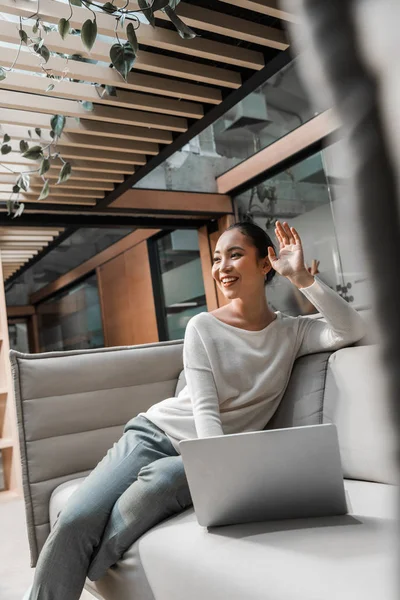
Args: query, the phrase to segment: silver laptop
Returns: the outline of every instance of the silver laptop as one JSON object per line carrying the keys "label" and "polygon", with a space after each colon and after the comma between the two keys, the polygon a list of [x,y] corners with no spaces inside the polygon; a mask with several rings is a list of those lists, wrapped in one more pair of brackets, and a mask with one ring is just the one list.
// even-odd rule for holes
{"label": "silver laptop", "polygon": [[181,441],[179,445],[197,518],[200,525],[208,527],[258,521],[339,515],[347,514],[347,509],[336,427],[331,424],[309,426],[271,430]]}

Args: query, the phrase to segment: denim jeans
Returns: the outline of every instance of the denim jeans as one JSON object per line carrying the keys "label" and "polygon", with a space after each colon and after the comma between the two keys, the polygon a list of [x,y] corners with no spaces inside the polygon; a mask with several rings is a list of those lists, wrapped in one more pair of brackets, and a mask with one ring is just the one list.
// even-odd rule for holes
{"label": "denim jeans", "polygon": [[142,415],[129,421],[121,438],[73,494],[60,515],[40,554],[29,600],[79,600],[87,576],[93,581],[98,579],[121,558],[125,551],[143,534],[162,520],[183,510],[191,505],[191,499],[181,457],[176,451],[165,433]]}

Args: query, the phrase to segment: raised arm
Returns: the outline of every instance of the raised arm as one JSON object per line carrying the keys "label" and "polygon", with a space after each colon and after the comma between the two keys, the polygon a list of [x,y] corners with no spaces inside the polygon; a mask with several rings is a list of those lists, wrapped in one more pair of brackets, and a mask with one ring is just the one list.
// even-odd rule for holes
{"label": "raised arm", "polygon": [[366,328],[364,322],[358,313],[341,297],[316,277],[310,286],[299,289],[317,309],[327,321],[325,322],[307,317],[299,317],[299,338],[301,342],[297,356],[327,350],[335,350],[353,343],[361,339],[366,334]]}
{"label": "raised arm", "polygon": [[278,257],[271,247],[269,251],[269,258],[274,269],[282,275],[288,278],[290,282],[298,288],[325,318],[327,323],[305,317],[299,317],[299,332],[300,346],[296,356],[326,350],[334,350],[353,343],[362,338],[366,334],[364,322],[358,313],[342,298],[321,281],[317,279],[309,273],[305,264],[302,244],[298,232],[286,223],[277,222],[275,232],[280,245]]}
{"label": "raised arm", "polygon": [[213,374],[205,347],[200,335],[195,326],[190,321],[186,329],[183,352],[185,375],[188,388],[192,403],[196,429],[197,434],[199,438],[223,435],[224,434],[221,422],[218,397]]}

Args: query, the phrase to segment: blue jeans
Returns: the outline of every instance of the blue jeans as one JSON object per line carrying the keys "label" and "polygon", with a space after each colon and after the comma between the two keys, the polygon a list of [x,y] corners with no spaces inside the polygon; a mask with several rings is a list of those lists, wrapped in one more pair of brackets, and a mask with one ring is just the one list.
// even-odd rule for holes
{"label": "blue jeans", "polygon": [[72,495],[59,517],[40,554],[29,600],[79,600],[87,576],[93,581],[98,579],[121,558],[125,551],[143,534],[162,520],[183,510],[192,504],[181,457],[174,448],[166,434],[146,418],[141,416],[133,418],[126,426],[123,435],[76,491]]}

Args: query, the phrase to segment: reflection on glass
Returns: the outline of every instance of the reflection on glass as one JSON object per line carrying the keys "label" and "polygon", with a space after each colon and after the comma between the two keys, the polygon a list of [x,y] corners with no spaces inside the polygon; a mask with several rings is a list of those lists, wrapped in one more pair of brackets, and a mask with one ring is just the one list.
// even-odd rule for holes
{"label": "reflection on glass", "polygon": [[94,274],[83,282],[65,292],[56,295],[38,306],[39,327],[41,351],[71,350],[102,347],[104,344],[97,279]]}
{"label": "reflection on glass", "polygon": [[197,230],[179,230],[160,238],[157,242],[157,246],[161,268],[161,275],[165,307],[166,322],[169,340],[180,339],[184,337],[186,326],[191,317],[207,310],[204,286],[199,251]]}
{"label": "reflection on glass", "polygon": [[316,114],[310,104],[297,72],[297,61],[293,60],[259,88],[250,94],[199,135],[141,180],[135,187],[183,191],[216,192],[216,178],[236,165],[304,124]]}
{"label": "reflection on glass", "polygon": [[[236,198],[241,219],[252,219],[259,225],[266,229],[275,242],[274,225],[276,220],[286,221],[297,229],[302,239],[307,266],[311,269],[313,261],[319,261],[317,275],[333,289],[338,291],[349,301],[353,300],[347,289],[344,292],[344,283],[333,213],[333,204],[328,183],[323,166],[321,153],[317,153],[242,194]],[[278,275],[266,289],[268,300],[272,308],[289,315],[310,314],[316,311],[286,278]]]}
{"label": "reflection on glass", "polygon": [[29,353],[29,349],[28,328],[26,320],[22,319],[8,321],[8,329],[10,348],[17,351],[24,353]]}

